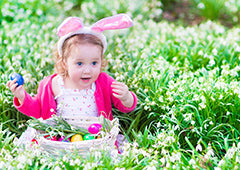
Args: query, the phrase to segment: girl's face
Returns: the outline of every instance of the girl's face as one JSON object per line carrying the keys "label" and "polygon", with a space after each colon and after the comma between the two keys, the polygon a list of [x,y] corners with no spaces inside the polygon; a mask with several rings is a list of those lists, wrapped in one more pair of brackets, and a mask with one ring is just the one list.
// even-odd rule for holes
{"label": "girl's face", "polygon": [[74,45],[71,50],[70,55],[67,59],[66,63],[65,63],[67,71],[68,71],[68,76],[66,77],[66,81],[65,83],[68,89],[69,88],[74,89],[78,89],[82,90],[83,89],[90,88],[93,82],[95,82],[99,75],[101,71],[101,56],[102,52],[100,47],[98,45],[90,44],[81,44],[79,45]]}

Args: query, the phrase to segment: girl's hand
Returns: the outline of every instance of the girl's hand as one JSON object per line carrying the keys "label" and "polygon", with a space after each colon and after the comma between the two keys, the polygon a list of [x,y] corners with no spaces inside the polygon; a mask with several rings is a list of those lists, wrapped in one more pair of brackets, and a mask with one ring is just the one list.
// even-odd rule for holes
{"label": "girl's hand", "polygon": [[18,84],[16,83],[17,79],[13,79],[15,80],[9,81],[7,82],[7,86],[11,91],[15,97],[17,97],[21,105],[23,103],[25,96],[25,92],[23,86],[21,85],[17,87]]}
{"label": "girl's hand", "polygon": [[122,104],[126,107],[130,108],[132,107],[134,103],[134,99],[132,95],[128,89],[127,85],[121,82],[114,81],[111,86],[113,89],[112,88],[113,93],[113,97],[114,96],[117,98],[121,100]]}

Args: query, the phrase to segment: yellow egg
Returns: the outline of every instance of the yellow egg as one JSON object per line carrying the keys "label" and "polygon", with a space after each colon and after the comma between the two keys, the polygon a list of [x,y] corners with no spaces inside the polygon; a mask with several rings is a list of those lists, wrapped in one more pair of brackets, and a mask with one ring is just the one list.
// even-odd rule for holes
{"label": "yellow egg", "polygon": [[77,134],[73,135],[71,138],[71,142],[74,142],[83,141],[83,137],[81,135]]}

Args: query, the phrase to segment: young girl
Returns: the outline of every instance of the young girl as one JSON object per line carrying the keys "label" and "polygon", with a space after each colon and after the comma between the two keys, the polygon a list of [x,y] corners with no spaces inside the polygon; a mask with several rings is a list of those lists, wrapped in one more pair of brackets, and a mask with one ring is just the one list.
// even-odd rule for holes
{"label": "young girl", "polygon": [[107,46],[106,39],[102,32],[102,31],[107,30],[127,28],[132,26],[132,21],[126,14],[120,14],[115,16],[102,19],[89,28],[84,27],[81,20],[76,17],[69,17],[59,26],[58,31],[59,40],[57,44],[57,51],[55,65],[56,73],[45,78],[40,82],[37,93],[33,98],[24,90],[23,86],[17,86],[16,79],[7,83],[14,96],[14,105],[19,111],[28,116],[32,116],[38,118],[48,119],[53,114],[68,116],[98,116],[102,115],[111,120],[113,119],[112,110],[112,104],[122,112],[126,113],[134,110],[137,103],[137,98],[135,94],[129,90],[127,86],[124,83],[116,81],[106,73],[102,71],[106,63],[103,56]]}

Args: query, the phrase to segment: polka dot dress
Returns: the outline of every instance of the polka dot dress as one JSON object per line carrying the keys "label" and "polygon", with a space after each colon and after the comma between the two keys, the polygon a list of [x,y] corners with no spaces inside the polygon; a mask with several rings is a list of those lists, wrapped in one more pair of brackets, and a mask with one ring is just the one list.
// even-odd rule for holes
{"label": "polka dot dress", "polygon": [[64,86],[63,78],[60,76],[58,76],[58,83],[60,87],[60,92],[55,98],[57,103],[57,107],[56,111],[58,116],[62,115],[63,116],[75,117],[76,116],[93,116],[97,117],[98,116],[98,112],[95,100],[94,93],[96,89],[96,87],[95,83],[93,83],[91,89],[85,89],[81,90],[75,89],[65,89]]}

